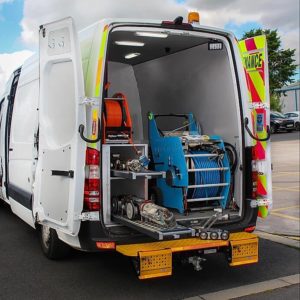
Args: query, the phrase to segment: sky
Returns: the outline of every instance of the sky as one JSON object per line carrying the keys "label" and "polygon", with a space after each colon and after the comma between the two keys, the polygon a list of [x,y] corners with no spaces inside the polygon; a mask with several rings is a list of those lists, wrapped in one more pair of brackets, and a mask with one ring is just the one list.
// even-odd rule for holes
{"label": "sky", "polygon": [[224,28],[233,31],[239,39],[245,31],[255,28],[260,28],[278,29],[282,42],[282,48],[296,48],[296,60],[299,65],[299,0],[190,0],[74,0],[0,0],[0,94],[4,84],[12,72],[37,50],[38,44],[38,31],[39,25],[68,16],[72,16],[78,29],[81,29],[100,19],[108,17],[141,18],[167,20],[172,20],[179,15],[186,17],[189,11],[194,10],[200,12],[201,24],[209,26]]}

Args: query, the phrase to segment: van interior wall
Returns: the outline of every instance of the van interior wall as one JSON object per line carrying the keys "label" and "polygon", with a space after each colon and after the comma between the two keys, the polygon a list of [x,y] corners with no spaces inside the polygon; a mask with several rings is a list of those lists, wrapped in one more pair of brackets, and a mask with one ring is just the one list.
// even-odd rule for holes
{"label": "van interior wall", "polygon": [[[147,113],[150,111],[163,114],[174,113],[185,113],[192,112],[201,126],[202,134],[211,135],[217,135],[221,136],[223,140],[230,143],[235,146],[240,158],[240,138],[237,102],[234,92],[234,85],[232,73],[227,51],[225,48],[221,51],[209,51],[207,44],[198,46],[134,66],[134,70],[140,95],[143,121],[144,137],[148,138]],[[240,200],[242,196],[242,175],[240,170],[237,169],[235,177],[235,199],[238,205],[241,206]],[[170,122],[167,118],[165,122]]]}
{"label": "van interior wall", "polygon": [[134,69],[137,80],[141,101],[142,113],[144,124],[144,133],[147,137],[147,120],[146,116],[148,111],[156,113],[185,113],[192,112],[200,123],[202,130],[202,134],[216,134],[221,136],[225,140],[233,144],[235,143],[235,136],[239,135],[237,124],[237,118],[236,105],[233,86],[232,75],[226,50],[218,51],[207,51],[207,43],[193,48],[170,55],[135,66]]}
{"label": "van interior wall", "polygon": [[108,97],[112,97],[116,93],[123,93],[127,98],[133,125],[133,138],[135,143],[143,142],[143,129],[142,118],[141,105],[139,93],[135,76],[132,65],[130,65],[114,62],[108,62],[108,81],[110,85],[108,92]]}
{"label": "van interior wall", "polygon": [[[202,134],[213,135],[219,135],[225,141],[235,146],[239,157],[240,143],[239,125],[237,106],[234,91],[234,82],[226,48],[221,51],[208,51],[207,43],[196,47],[133,66],[112,62],[108,63],[108,80],[111,84],[109,91],[109,97],[116,92],[123,92],[127,97],[133,122],[134,138],[135,143],[148,140],[148,134],[147,113],[150,111],[163,114],[174,113],[193,113],[201,126]],[[235,178],[235,198],[238,205],[242,196],[241,183],[241,171],[237,170]]]}

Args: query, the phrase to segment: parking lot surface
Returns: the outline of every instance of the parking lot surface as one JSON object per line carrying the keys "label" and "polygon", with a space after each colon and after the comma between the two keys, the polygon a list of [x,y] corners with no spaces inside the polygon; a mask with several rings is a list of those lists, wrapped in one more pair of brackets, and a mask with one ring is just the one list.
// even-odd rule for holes
{"label": "parking lot surface", "polygon": [[272,144],[272,158],[273,170],[272,174],[273,190],[273,208],[270,216],[265,219],[259,219],[257,229],[265,232],[288,236],[288,237],[299,238],[300,234],[300,209],[299,196],[300,192],[299,187],[299,138],[299,132],[294,132],[290,133],[278,133],[271,136]]}

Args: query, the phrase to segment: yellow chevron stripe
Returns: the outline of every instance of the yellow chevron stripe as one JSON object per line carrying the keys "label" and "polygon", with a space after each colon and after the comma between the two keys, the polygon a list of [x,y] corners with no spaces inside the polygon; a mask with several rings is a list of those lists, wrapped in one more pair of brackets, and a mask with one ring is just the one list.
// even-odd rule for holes
{"label": "yellow chevron stripe", "polygon": [[247,50],[245,40],[241,41],[239,41],[240,53],[242,54],[246,52],[247,52]]}
{"label": "yellow chevron stripe", "polygon": [[101,73],[102,73],[103,65],[103,61],[105,50],[107,40],[108,32],[108,26],[105,26],[102,36],[99,52],[98,60],[98,64],[96,77],[95,96],[98,97],[99,97],[100,93]]}
{"label": "yellow chevron stripe", "polygon": [[265,190],[267,191],[267,178],[266,174],[258,174],[258,179],[261,183]]}
{"label": "yellow chevron stripe", "polygon": [[265,46],[266,40],[266,36],[264,35],[260,35],[262,36],[258,36],[254,37],[254,41],[256,45],[257,49],[263,49]]}
{"label": "yellow chevron stripe", "polygon": [[268,208],[264,206],[260,206],[259,209],[260,216],[263,218],[266,218],[268,215]]}
{"label": "yellow chevron stripe", "polygon": [[251,71],[253,72],[248,72],[249,75],[252,80],[253,83],[258,94],[260,98],[264,103],[265,99],[265,86],[263,81],[258,71]]}

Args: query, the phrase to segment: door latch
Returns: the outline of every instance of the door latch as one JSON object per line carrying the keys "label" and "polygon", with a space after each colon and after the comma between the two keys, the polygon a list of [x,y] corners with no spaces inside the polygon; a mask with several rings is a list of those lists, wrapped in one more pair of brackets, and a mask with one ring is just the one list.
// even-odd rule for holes
{"label": "door latch", "polygon": [[59,170],[52,170],[52,176],[61,176],[71,178],[75,177],[74,176],[74,171],[72,170],[67,171]]}

